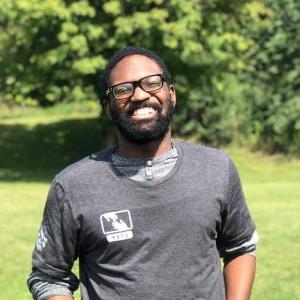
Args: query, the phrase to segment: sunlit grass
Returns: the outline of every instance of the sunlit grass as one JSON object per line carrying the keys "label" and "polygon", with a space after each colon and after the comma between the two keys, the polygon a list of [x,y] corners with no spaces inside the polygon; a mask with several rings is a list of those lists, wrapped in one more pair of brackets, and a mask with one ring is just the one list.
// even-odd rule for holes
{"label": "sunlit grass", "polygon": [[31,299],[26,290],[26,281],[30,267],[31,253],[33,248],[34,240],[37,234],[39,226],[39,221],[42,215],[42,209],[48,187],[48,185],[35,183],[28,184],[22,183],[0,183],[0,190],[1,212],[0,214],[1,224],[1,232],[0,247],[1,251],[0,262],[1,267],[0,278],[1,299]]}
{"label": "sunlit grass", "polygon": [[239,169],[242,178],[245,193],[251,212],[255,220],[260,236],[260,240],[257,252],[257,272],[252,299],[259,300],[279,300],[288,299],[295,300],[300,299],[300,287],[299,283],[300,273],[300,221],[299,217],[300,205],[300,164],[298,160],[288,161],[281,156],[267,157],[259,153],[251,153],[245,149],[232,148],[234,149],[227,149],[232,156]]}
{"label": "sunlit grass", "polygon": [[101,110],[99,103],[92,101],[86,101],[84,102],[68,104],[70,103],[64,103],[47,108],[29,107],[24,108],[16,106],[10,108],[6,106],[0,106],[0,122],[4,124],[25,124],[28,126],[32,126],[38,124],[47,124],[61,120],[79,118],[81,119],[88,118],[98,117]]}

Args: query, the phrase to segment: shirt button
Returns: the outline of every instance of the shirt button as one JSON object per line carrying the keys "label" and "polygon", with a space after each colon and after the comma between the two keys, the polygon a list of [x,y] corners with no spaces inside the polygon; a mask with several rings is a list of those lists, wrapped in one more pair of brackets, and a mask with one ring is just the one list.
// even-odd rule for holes
{"label": "shirt button", "polygon": [[146,170],[146,176],[148,177],[152,176],[152,174],[151,170]]}
{"label": "shirt button", "polygon": [[152,161],[150,160],[147,161],[147,166],[152,166]]}

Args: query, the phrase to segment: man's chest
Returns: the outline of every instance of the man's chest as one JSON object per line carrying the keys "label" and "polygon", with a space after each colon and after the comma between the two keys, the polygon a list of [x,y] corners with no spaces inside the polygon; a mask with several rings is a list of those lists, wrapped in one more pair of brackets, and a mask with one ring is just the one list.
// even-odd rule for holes
{"label": "man's chest", "polygon": [[98,188],[81,189],[73,200],[74,206],[74,216],[80,224],[80,239],[79,244],[82,253],[96,252],[99,258],[103,254],[112,251],[121,252],[125,256],[144,245],[147,249],[163,247],[168,242],[170,246],[179,242],[189,247],[198,248],[209,247],[214,243],[221,220],[221,192],[217,190],[213,191],[205,187],[195,186],[191,189],[169,189],[165,186],[161,188],[140,188],[130,189],[126,187],[119,187],[114,190],[110,189]]}

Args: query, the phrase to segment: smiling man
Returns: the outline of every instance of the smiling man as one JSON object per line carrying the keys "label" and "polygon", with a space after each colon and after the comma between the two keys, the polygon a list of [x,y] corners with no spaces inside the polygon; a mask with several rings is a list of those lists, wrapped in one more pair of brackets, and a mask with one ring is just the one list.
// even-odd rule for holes
{"label": "smiling man", "polygon": [[[127,47],[116,53],[109,62],[103,74],[102,87],[103,93],[102,106],[115,124],[118,132],[118,145],[98,152],[68,167],[56,176],[51,186],[38,239],[33,254],[33,270],[28,280],[28,285],[35,299],[62,300],[72,299],[72,293],[80,285],[82,300],[155,299],[180,299],[248,300],[255,273],[255,258],[254,253],[258,237],[244,198],[238,174],[231,160],[222,151],[171,139],[171,122],[176,102],[175,90],[169,73],[162,59],[150,50],[137,47]],[[79,281],[71,271],[74,261],[79,257],[80,275]],[[223,271],[220,258],[224,260]]]}
{"label": "smiling man", "polygon": [[153,58],[141,55],[134,54],[125,57],[112,68],[108,64],[108,69],[104,74],[105,78],[104,87],[110,86],[106,91],[106,95],[114,100],[110,101],[104,98],[104,105],[107,112],[115,123],[118,129],[119,135],[119,151],[126,151],[123,156],[128,156],[132,148],[140,152],[147,151],[140,157],[150,157],[159,155],[167,150],[171,150],[171,133],[170,124],[174,110],[176,100],[174,87],[170,83],[170,76],[162,61],[161,66],[153,60]]}

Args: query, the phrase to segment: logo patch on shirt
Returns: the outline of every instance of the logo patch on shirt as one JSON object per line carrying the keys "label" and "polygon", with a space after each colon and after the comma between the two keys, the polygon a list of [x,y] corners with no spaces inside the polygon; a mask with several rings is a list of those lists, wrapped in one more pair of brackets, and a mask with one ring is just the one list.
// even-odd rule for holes
{"label": "logo patch on shirt", "polygon": [[103,233],[105,234],[108,241],[109,242],[113,242],[123,240],[130,239],[134,236],[131,230],[133,228],[132,223],[131,215],[129,210],[121,210],[123,211],[118,211],[106,213],[101,215],[100,218],[101,225]]}

